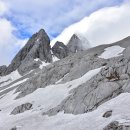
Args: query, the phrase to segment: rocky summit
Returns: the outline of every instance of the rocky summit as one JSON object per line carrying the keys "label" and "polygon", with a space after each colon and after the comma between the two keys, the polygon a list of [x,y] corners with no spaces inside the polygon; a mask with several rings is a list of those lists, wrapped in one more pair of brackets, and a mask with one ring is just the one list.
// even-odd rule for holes
{"label": "rocky summit", "polygon": [[105,45],[101,45],[96,47],[91,48],[91,43],[88,42],[86,38],[78,34],[73,35],[66,45],[58,40],[53,47],[51,47],[49,38],[45,30],[41,29],[40,31],[32,36],[27,43],[17,54],[12,61],[9,66],[1,66],[0,69],[0,130],[50,130],[130,130],[130,36],[117,42]]}
{"label": "rocky summit", "polygon": [[[21,75],[22,75],[30,71],[39,67],[43,62],[47,63],[51,63],[54,61],[53,57],[60,59],[67,57],[70,53],[74,53],[78,51],[83,51],[83,50],[80,46],[80,40],[76,35],[76,38],[74,42],[73,39],[73,35],[72,37],[70,40],[70,41],[67,46],[65,45],[64,44],[64,43],[57,41],[53,47],[51,48],[50,44],[50,40],[47,34],[44,29],[41,29],[38,33],[34,34],[28,41],[26,45],[22,48],[14,58],[11,63],[8,67],[6,66],[0,66],[0,75],[3,76],[9,74],[14,71],[17,70],[18,70]],[[87,47],[86,49],[88,49]]]}
{"label": "rocky summit", "polygon": [[79,34],[73,34],[71,38],[67,44],[67,46],[70,52],[75,53],[78,51],[82,51],[87,49],[90,48],[90,43],[89,42],[83,35]]}

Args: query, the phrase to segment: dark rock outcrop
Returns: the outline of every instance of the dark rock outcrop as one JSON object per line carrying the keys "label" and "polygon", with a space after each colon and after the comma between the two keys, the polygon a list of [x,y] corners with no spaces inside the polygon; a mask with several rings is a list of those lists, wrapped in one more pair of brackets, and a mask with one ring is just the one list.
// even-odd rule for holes
{"label": "dark rock outcrop", "polygon": [[119,124],[119,122],[118,121],[114,121],[112,122],[106,126],[103,130],[130,130],[130,126],[128,125]]}
{"label": "dark rock outcrop", "polygon": [[69,50],[67,46],[66,46],[61,42],[56,42],[54,46],[52,47],[52,51],[55,56],[60,59],[62,59],[68,56],[69,54]]}
{"label": "dark rock outcrop", "polygon": [[108,111],[103,114],[103,117],[107,118],[111,116],[112,114],[112,110]]}
{"label": "dark rock outcrop", "polygon": [[0,66],[0,76],[3,76],[6,71],[7,67],[6,65],[2,65],[4,66]]}
{"label": "dark rock outcrop", "polygon": [[[53,60],[52,55],[56,56],[58,59],[62,59],[66,57],[70,54],[72,53],[76,53],[77,51],[81,51],[85,50],[89,48],[89,43],[86,38],[85,39],[82,35],[78,35],[74,34],[71,38],[67,45],[65,45],[61,42],[58,42],[58,40],[52,48],[50,46],[50,40],[46,32],[42,29],[40,31],[32,36],[27,43],[17,54],[14,58],[11,63],[8,67],[5,66],[1,66],[0,69],[0,76],[2,76],[7,75],[16,70],[18,70],[21,75],[23,75],[34,69],[38,68],[42,62],[49,63],[53,62]],[[40,59],[36,61],[37,58]],[[53,51],[53,55],[52,53]]]}
{"label": "dark rock outcrop", "polygon": [[30,103],[26,103],[24,104],[23,104],[15,108],[11,113],[13,115],[14,115],[25,112],[26,111],[32,109],[32,104]]}
{"label": "dark rock outcrop", "polygon": [[42,61],[51,63],[52,61],[51,49],[50,44],[50,40],[48,36],[44,30],[42,28],[40,31],[32,36],[27,43],[18,53],[14,58],[11,63],[7,68],[5,72],[4,71],[4,75],[6,75],[17,69],[18,69],[21,74],[25,74],[24,73],[36,68],[38,68],[40,63],[36,63],[38,62],[34,61],[34,59],[38,58]]}

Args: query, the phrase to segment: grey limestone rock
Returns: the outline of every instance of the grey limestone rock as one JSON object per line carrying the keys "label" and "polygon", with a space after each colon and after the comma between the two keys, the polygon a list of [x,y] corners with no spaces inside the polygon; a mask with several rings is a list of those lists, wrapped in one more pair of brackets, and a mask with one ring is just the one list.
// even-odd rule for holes
{"label": "grey limestone rock", "polygon": [[4,66],[0,66],[0,76],[3,76],[6,71],[7,67],[6,65],[2,65]]}
{"label": "grey limestone rock", "polygon": [[62,59],[68,56],[69,54],[69,50],[67,46],[66,46],[61,42],[56,42],[54,46],[52,47],[52,51],[54,55],[60,59]]}
{"label": "grey limestone rock", "polygon": [[25,112],[26,111],[31,109],[32,108],[32,104],[30,103],[27,103],[23,104],[15,108],[11,113],[13,115],[14,115]]}
{"label": "grey limestone rock", "polygon": [[51,63],[52,61],[51,49],[50,44],[50,40],[48,36],[44,30],[42,28],[40,31],[32,36],[27,43],[18,53],[14,58],[11,63],[8,67],[5,73],[5,75],[10,73],[15,70],[18,69],[21,74],[22,74],[31,70],[34,69],[38,68],[39,65],[40,64],[33,60],[37,58],[38,58],[42,61]]}
{"label": "grey limestone rock", "polygon": [[118,121],[114,121],[112,122],[106,126],[103,130],[130,130],[130,126],[129,125],[125,125],[124,123],[124,125],[119,123]]}

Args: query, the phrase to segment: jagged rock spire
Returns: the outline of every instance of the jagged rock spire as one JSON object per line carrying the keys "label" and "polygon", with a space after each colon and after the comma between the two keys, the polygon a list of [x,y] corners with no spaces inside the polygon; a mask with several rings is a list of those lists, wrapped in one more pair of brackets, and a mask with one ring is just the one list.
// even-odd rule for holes
{"label": "jagged rock spire", "polygon": [[58,43],[57,41],[53,47],[52,46],[52,51],[55,56],[60,59],[67,57],[69,55],[69,51],[68,47],[63,44],[63,43],[58,41]]}
{"label": "jagged rock spire", "polygon": [[91,47],[90,46],[90,45],[88,41],[83,35],[79,34],[73,34],[67,45],[67,47],[68,47],[70,52],[74,53],[78,51],[81,51],[86,50]]}
{"label": "jagged rock spire", "polygon": [[18,70],[22,72],[20,73],[24,73],[24,71],[27,71],[33,68],[38,67],[34,61],[34,59],[38,58],[43,61],[46,62],[52,62],[52,57],[51,53],[50,40],[47,34],[44,29],[41,29],[38,33],[34,34],[28,41],[26,45],[22,48],[14,58],[11,63],[8,67],[5,73],[5,75],[8,74],[17,69],[20,69]]}

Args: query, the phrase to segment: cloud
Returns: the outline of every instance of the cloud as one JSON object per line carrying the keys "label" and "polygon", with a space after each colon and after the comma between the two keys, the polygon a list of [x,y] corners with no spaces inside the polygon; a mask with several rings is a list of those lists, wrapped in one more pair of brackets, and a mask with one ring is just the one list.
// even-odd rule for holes
{"label": "cloud", "polygon": [[5,17],[8,12],[9,12],[9,8],[8,4],[1,0],[0,1],[0,65],[6,64],[7,65],[8,65],[19,49],[26,43],[27,39],[20,39],[18,38],[14,35],[14,31],[17,31],[17,27],[16,29],[12,24],[11,21],[10,21]]}
{"label": "cloud", "polygon": [[[113,1],[103,0],[72,0],[41,0],[36,1],[34,0],[0,0],[0,51],[0,55],[2,58],[0,60],[0,65],[3,64],[9,64],[9,63],[15,55],[20,48],[25,44],[27,40],[33,33],[37,32],[40,28],[44,28],[47,32],[51,38],[53,38],[60,34],[62,30],[71,24],[76,22],[96,11],[101,8],[106,7],[117,5],[119,5],[124,1],[122,0],[111,0]],[[96,30],[92,32],[93,29],[86,32],[86,36],[91,40],[93,41],[95,40],[91,38],[91,34],[95,34]],[[88,25],[85,24],[85,28],[86,27],[90,26]],[[85,19],[92,19],[89,17]],[[94,22],[93,23],[93,25],[97,25]],[[80,28],[84,30],[84,27]],[[89,31],[89,35],[87,34]],[[92,20],[87,20],[90,21]]]}
{"label": "cloud", "polygon": [[4,2],[0,1],[0,16],[4,15],[8,10],[8,9],[5,4]]}
{"label": "cloud", "polygon": [[7,4],[0,0],[0,65],[6,64],[7,66],[12,59],[18,50],[25,44],[26,40],[22,40],[17,38],[13,33],[13,32],[17,30],[12,24],[11,21],[8,20],[4,17],[9,10],[8,6]]}
{"label": "cloud", "polygon": [[13,31],[16,30],[8,20],[3,18],[0,18],[0,35],[1,33],[0,38],[0,57],[1,57],[0,61],[0,65],[5,64],[7,65],[12,59],[16,53],[17,51],[18,50],[25,44],[26,40],[21,40],[17,38],[13,35]]}
{"label": "cloud", "polygon": [[61,42],[67,43],[70,38],[72,35],[73,34],[77,32],[82,33],[84,34],[91,43],[91,46],[96,46],[98,45],[111,43],[117,41],[126,37],[130,35],[130,25],[129,27],[130,19],[130,11],[129,13],[130,7],[130,2],[128,1],[123,4],[119,6],[109,7],[104,8],[94,12],[90,16],[86,17],[79,22],[74,24],[73,24],[64,30],[56,39],[52,40],[52,46],[57,40],[59,41],[63,41]]}
{"label": "cloud", "polygon": [[107,0],[63,0],[37,0],[39,1],[33,0],[4,0],[8,5],[10,9],[9,17],[11,17],[10,19],[17,27],[22,33],[23,31],[23,30],[28,34],[32,34],[39,30],[40,28],[44,28],[50,36],[51,37],[55,37],[55,34],[59,34],[63,29],[71,24],[80,20],[87,15],[88,15],[94,11],[105,6],[112,6],[120,3],[124,0],[118,0],[119,2],[116,0],[109,1]]}

